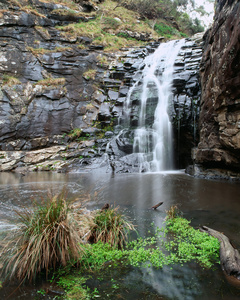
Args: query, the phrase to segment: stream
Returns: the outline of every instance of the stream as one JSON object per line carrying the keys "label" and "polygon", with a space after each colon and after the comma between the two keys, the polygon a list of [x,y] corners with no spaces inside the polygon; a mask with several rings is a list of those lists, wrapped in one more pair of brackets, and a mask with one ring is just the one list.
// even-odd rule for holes
{"label": "stream", "polygon": [[[46,196],[48,191],[56,193],[65,188],[68,192],[68,197],[73,200],[77,198],[82,201],[87,208],[91,210],[100,208],[106,203],[116,206],[120,206],[120,210],[132,220],[141,236],[145,236],[154,228],[162,226],[168,209],[173,205],[177,204],[184,217],[192,221],[194,227],[205,225],[224,233],[232,240],[236,247],[240,249],[240,220],[239,216],[240,206],[239,196],[240,192],[239,183],[198,179],[189,176],[180,171],[176,172],[149,173],[143,174],[119,174],[113,175],[109,173],[103,174],[100,170],[93,173],[77,173],[65,174],[44,172],[27,174],[23,177],[19,174],[5,173],[0,173],[0,189],[1,193],[0,208],[0,236],[2,245],[5,233],[16,228],[16,217],[15,210],[20,210],[24,207],[31,207],[32,199],[40,200]],[[136,268],[127,268],[103,275],[101,282],[97,279],[87,282],[91,289],[97,287],[101,299],[172,299],[182,299],[186,300],[201,299],[207,300],[220,299],[234,300],[240,298],[240,289],[228,282],[219,265],[211,270],[205,270],[193,263],[181,266],[177,265],[157,270],[150,268],[146,269]],[[45,286],[43,282],[31,287],[22,287],[7,299],[38,299],[35,292]],[[0,290],[0,299],[6,299],[17,286],[11,286]],[[161,200],[165,203],[155,211],[150,208]],[[44,299],[54,299],[52,298],[40,298]]]}

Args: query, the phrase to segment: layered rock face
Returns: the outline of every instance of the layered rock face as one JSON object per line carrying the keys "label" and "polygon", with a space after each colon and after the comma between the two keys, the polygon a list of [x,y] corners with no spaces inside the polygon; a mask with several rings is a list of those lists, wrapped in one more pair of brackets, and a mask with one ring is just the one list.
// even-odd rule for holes
{"label": "layered rock face", "polygon": [[[17,1],[2,1],[0,8],[0,39],[1,43],[0,56],[1,85],[0,92],[0,142],[1,158],[0,171],[15,169],[22,166],[40,164],[50,157],[56,166],[56,157],[67,160],[68,156],[65,152],[60,156],[59,151],[66,152],[66,147],[74,150],[69,154],[71,158],[80,156],[87,143],[73,144],[66,135],[76,128],[81,128],[83,132],[92,131],[90,127],[97,118],[97,113],[101,102],[101,98],[93,83],[93,78],[85,78],[83,73],[96,69],[96,82],[105,69],[98,67],[97,53],[91,47],[91,39],[79,36],[73,38],[69,35],[64,35],[55,26],[78,21],[84,17],[67,14],[56,13],[60,10],[66,11],[66,8],[62,5],[41,1],[34,1],[21,0]],[[96,6],[85,1],[78,1],[78,11],[95,10]],[[59,165],[67,164],[63,159]],[[40,155],[39,149],[45,149]],[[38,153],[28,152],[38,150]],[[48,164],[51,168],[53,164]]]}
{"label": "layered rock face", "polygon": [[213,26],[205,35],[205,47],[202,61],[201,72],[202,95],[200,119],[200,142],[197,149],[194,150],[194,159],[196,164],[195,174],[200,174],[203,169],[215,168],[239,172],[240,164],[240,2],[237,0],[218,0],[216,10],[215,18]]}
{"label": "layered rock face", "polygon": [[[191,150],[196,144],[198,137],[198,132],[197,127],[198,121],[201,90],[199,82],[199,67],[202,54],[202,46],[200,41],[188,39],[185,43],[178,55],[174,64],[173,80],[172,85],[172,101],[169,106],[168,112],[174,131],[173,137],[175,165],[176,168],[184,168],[191,163]],[[140,103],[143,81],[143,70],[145,66],[144,57],[139,50],[133,52],[123,64],[119,64],[115,66],[115,71],[111,71],[111,76],[115,78],[122,77],[125,85],[120,88],[119,93],[120,98],[116,101],[118,106],[123,106],[128,96],[129,107],[130,105],[129,121],[126,120],[126,115],[123,109],[123,113],[118,114],[119,120],[119,127],[124,130],[109,144],[108,153],[114,163],[117,172],[138,172],[141,168],[137,153],[133,153],[134,131],[139,123],[141,103]],[[148,127],[153,126],[155,112],[158,102],[157,88],[153,86],[151,92],[147,99],[145,121]],[[153,52],[159,45],[159,43],[153,43],[144,51]],[[127,95],[130,87],[137,83],[130,97]],[[161,64],[158,71],[161,73]]]}
{"label": "layered rock face", "polygon": [[[12,0],[0,2],[0,108],[0,171],[69,170],[92,164],[107,151],[109,157],[117,160],[122,159],[121,166],[117,171],[122,172],[135,171],[128,168],[134,163],[128,156],[132,151],[132,146],[128,139],[119,139],[118,143],[113,136],[119,132],[119,127],[114,125],[120,124],[128,91],[141,75],[140,67],[145,57],[154,51],[160,42],[153,42],[140,49],[124,49],[115,53],[106,53],[103,46],[94,44],[90,37],[70,34],[61,30],[61,26],[81,21],[87,22],[93,18],[92,14],[80,13],[97,10],[97,4],[102,1],[74,1],[78,7],[74,13],[63,5],[55,4],[50,1],[31,0]],[[198,67],[201,54],[201,47],[193,41],[189,41],[181,52],[176,62],[173,87],[174,99],[169,114],[174,125],[175,137],[175,151],[179,167],[185,167],[190,160],[190,150],[194,145],[197,133],[194,125],[198,119],[197,111],[200,93],[198,78]],[[133,128],[138,119],[139,104],[137,100],[133,104],[132,118]],[[154,97],[150,102],[152,109],[157,106]],[[148,35],[135,37],[142,40],[148,40]],[[149,113],[149,121],[153,117]]]}
{"label": "layered rock face", "polygon": [[0,6],[0,107],[0,171],[43,170],[57,170],[70,169],[78,164],[87,163],[92,157],[101,156],[112,133],[105,133],[108,128],[112,130],[118,109],[113,110],[116,100],[116,92],[122,83],[121,79],[107,80],[109,74],[105,75],[111,62],[115,61],[122,54],[123,60],[128,50],[124,50],[120,53],[106,53],[103,46],[94,44],[91,38],[81,35],[81,31],[76,35],[61,30],[62,25],[74,24],[80,21],[87,22],[93,18],[95,14],[85,14],[97,10],[97,4],[102,1],[74,1],[75,12],[61,4],[56,4],[50,1],[11,0],[9,1],[1,1]]}

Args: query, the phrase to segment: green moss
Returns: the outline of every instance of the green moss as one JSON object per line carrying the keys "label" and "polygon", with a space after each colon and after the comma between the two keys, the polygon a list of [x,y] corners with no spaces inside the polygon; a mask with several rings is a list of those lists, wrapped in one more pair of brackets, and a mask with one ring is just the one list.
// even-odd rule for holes
{"label": "green moss", "polygon": [[3,85],[13,86],[14,85],[20,84],[22,83],[18,80],[20,79],[15,78],[15,77],[4,74],[2,79]]}

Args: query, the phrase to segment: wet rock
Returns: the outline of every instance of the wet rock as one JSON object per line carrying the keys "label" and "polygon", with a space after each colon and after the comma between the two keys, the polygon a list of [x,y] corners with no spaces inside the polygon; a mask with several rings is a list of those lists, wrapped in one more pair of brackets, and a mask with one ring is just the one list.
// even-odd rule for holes
{"label": "wet rock", "polygon": [[108,91],[108,96],[110,101],[114,101],[117,100],[119,95],[118,92],[111,90]]}
{"label": "wet rock", "polygon": [[201,165],[206,169],[213,167],[229,170],[239,170],[240,164],[239,152],[240,148],[239,140],[240,136],[240,110],[239,101],[240,93],[238,87],[240,83],[240,70],[239,66],[240,50],[239,36],[240,30],[239,20],[240,16],[240,10],[239,1],[228,1],[220,0],[217,4],[213,27],[205,34],[204,41],[204,52],[201,64],[201,74],[202,94],[200,120],[200,143],[194,153],[194,158],[196,163]]}
{"label": "wet rock", "polygon": [[126,98],[125,97],[121,97],[117,99],[115,105],[118,106],[123,106],[126,100]]}
{"label": "wet rock", "polygon": [[111,131],[108,131],[105,133],[105,137],[111,137],[115,134]]}
{"label": "wet rock", "polygon": [[134,32],[127,30],[123,30],[125,31],[120,31],[119,34],[120,35],[126,36],[132,38],[142,41],[151,41],[153,39],[151,35],[148,33],[138,32]]}

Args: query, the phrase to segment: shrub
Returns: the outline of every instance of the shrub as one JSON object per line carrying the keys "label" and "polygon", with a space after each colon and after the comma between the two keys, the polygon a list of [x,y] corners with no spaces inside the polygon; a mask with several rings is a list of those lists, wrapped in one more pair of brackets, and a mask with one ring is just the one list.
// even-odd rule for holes
{"label": "shrub", "polygon": [[156,23],[154,27],[154,28],[159,35],[167,35],[172,34],[170,35],[177,34],[177,30],[176,29],[161,22],[160,23]]}
{"label": "shrub", "polygon": [[126,240],[130,230],[134,230],[134,226],[124,218],[124,216],[118,212],[118,207],[115,208],[101,211],[97,211],[93,221],[95,222],[94,226],[92,226],[90,236],[89,234],[88,240],[94,243],[101,241],[104,243],[108,243],[112,246],[122,248]]}
{"label": "shrub", "polygon": [[34,280],[41,271],[45,270],[47,276],[51,267],[54,269],[60,265],[66,266],[67,263],[80,258],[82,249],[82,236],[86,229],[86,224],[90,224],[91,218],[83,215],[76,211],[72,213],[69,205],[66,201],[66,193],[62,192],[54,196],[49,196],[47,200],[43,200],[40,204],[34,202],[33,211],[29,210],[25,210],[17,213],[19,217],[19,228],[16,233],[14,239],[3,249],[3,254],[5,263],[3,272],[7,279],[17,278],[21,283],[26,280],[30,281]]}
{"label": "shrub", "polygon": [[79,138],[80,137],[82,133],[82,129],[80,128],[76,128],[72,130],[68,135],[71,139]]}
{"label": "shrub", "polygon": [[168,220],[169,219],[173,219],[177,217],[180,213],[177,205],[172,205],[168,211],[166,211],[167,215]]}

